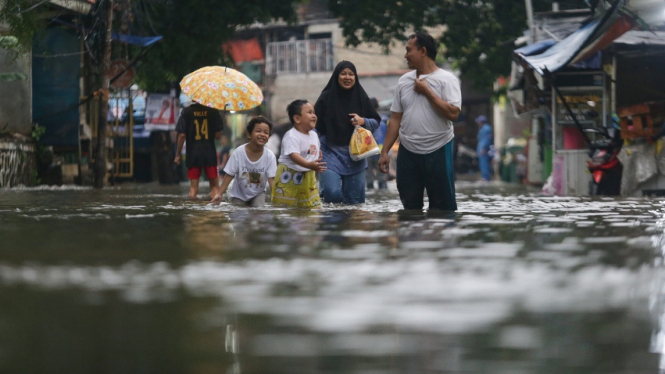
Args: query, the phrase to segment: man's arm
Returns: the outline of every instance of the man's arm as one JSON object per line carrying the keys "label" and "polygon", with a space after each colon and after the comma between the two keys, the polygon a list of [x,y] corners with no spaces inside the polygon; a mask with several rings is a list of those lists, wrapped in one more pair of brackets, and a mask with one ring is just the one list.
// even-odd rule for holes
{"label": "man's arm", "polygon": [[177,142],[177,146],[176,155],[174,161],[175,164],[180,165],[181,159],[181,155],[183,146],[186,139],[186,135],[183,133],[179,133],[178,135]]}
{"label": "man's arm", "polygon": [[392,112],[390,119],[388,123],[388,127],[385,138],[380,158],[378,163],[380,171],[384,173],[388,173],[389,160],[388,153],[397,139],[401,125],[401,121],[404,113],[396,112]]}
{"label": "man's arm", "polygon": [[447,119],[453,121],[457,120],[460,113],[460,109],[455,106],[450,104],[444,100],[435,95],[427,83],[424,79],[415,79],[414,91],[417,93],[425,96],[438,114]]}

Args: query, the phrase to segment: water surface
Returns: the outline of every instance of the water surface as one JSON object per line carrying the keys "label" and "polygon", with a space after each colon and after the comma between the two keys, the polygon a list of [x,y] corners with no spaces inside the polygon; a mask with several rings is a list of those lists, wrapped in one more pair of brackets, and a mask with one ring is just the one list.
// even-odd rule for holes
{"label": "water surface", "polygon": [[97,191],[81,188],[0,189],[0,372],[5,373],[559,373],[659,373],[665,347],[662,268],[665,199],[547,197],[520,186],[462,183],[458,185],[458,213],[444,216],[402,211],[395,191],[371,194],[362,206],[329,206],[313,211],[277,208],[247,209],[185,201],[186,186],[135,185]]}

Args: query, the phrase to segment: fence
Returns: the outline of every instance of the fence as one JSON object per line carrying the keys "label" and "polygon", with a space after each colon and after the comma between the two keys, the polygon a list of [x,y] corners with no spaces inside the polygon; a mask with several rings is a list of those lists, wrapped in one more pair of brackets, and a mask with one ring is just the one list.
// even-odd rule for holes
{"label": "fence", "polygon": [[282,73],[302,73],[332,71],[334,67],[333,60],[334,60],[332,43],[332,39],[316,39],[312,40],[305,40],[282,42],[275,42],[267,44],[266,63],[266,75],[276,75]]}
{"label": "fence", "polygon": [[[122,91],[119,95],[120,99],[127,99],[129,104],[127,108],[127,115],[123,117],[121,116],[111,120],[107,121],[107,161],[113,163],[113,169],[111,173],[114,177],[123,178],[130,178],[134,176],[134,167],[133,156],[134,152],[133,141],[133,108],[131,102],[129,102],[129,91]],[[86,112],[88,117],[86,122],[90,125],[92,137],[86,146],[82,145],[83,150],[91,152],[95,146],[96,142],[97,129],[99,121],[99,100],[90,100],[88,104]],[[109,109],[121,114],[124,112],[116,107],[112,105]],[[118,103],[119,99],[115,99],[114,103]]]}
{"label": "fence", "polygon": [[33,177],[36,173],[37,168],[36,161],[36,148],[34,144],[28,143],[18,142],[8,139],[0,139],[0,188],[12,187],[20,185],[32,185],[35,181]]}

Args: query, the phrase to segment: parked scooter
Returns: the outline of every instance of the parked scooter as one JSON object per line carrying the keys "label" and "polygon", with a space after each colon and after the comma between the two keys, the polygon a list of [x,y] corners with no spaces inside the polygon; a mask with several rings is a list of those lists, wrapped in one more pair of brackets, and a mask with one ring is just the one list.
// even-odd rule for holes
{"label": "parked scooter", "polygon": [[589,195],[598,195],[613,196],[620,195],[621,182],[623,167],[618,158],[618,155],[623,143],[620,136],[620,130],[617,123],[617,127],[607,128],[601,128],[599,131],[603,138],[591,142],[589,155],[590,159],[587,162],[588,168],[592,175],[589,187]]}

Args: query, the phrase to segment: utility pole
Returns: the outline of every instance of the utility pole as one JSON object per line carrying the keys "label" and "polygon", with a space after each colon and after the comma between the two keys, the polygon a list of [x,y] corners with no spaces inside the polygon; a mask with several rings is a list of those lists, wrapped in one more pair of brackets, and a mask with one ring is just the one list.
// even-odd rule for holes
{"label": "utility pole", "polygon": [[107,148],[106,144],[107,122],[109,94],[109,78],[106,74],[111,62],[112,25],[113,21],[113,4],[114,0],[97,0],[101,2],[106,2],[107,12],[106,28],[104,50],[101,69],[101,86],[99,98],[99,115],[97,131],[97,154],[95,159],[94,176],[94,188],[99,189],[104,187],[105,178],[107,170]]}
{"label": "utility pole", "polygon": [[527,21],[530,34],[530,41],[531,43],[535,43],[535,39],[536,37],[534,27],[534,18],[533,11],[532,0],[525,0],[526,9],[527,15]]}

